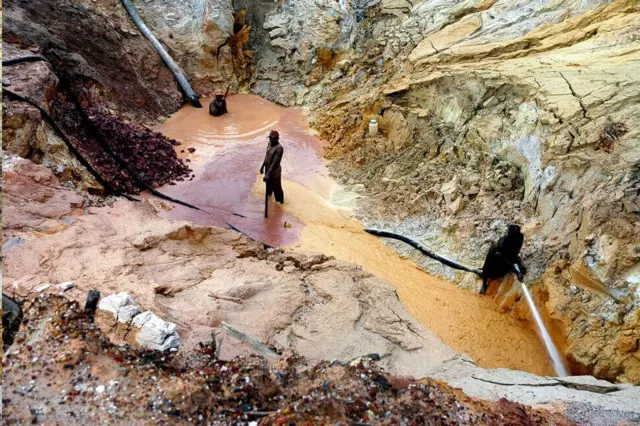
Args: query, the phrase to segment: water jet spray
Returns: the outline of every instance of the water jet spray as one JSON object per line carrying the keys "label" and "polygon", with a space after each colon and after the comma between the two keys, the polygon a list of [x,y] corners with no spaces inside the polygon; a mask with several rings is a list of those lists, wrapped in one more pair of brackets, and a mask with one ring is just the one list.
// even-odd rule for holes
{"label": "water jet spray", "polygon": [[[552,361],[555,372],[560,377],[569,375],[558,350],[550,336],[528,289],[523,281],[521,281],[522,290],[539,332],[545,346],[547,352]],[[413,240],[405,236],[391,232],[377,229],[368,228],[363,230],[368,233],[376,236],[395,239],[403,242],[415,248],[427,256],[457,270],[461,270],[474,273],[483,278],[483,270],[467,266],[446,258],[435,253]],[[520,268],[517,264],[513,264],[519,276],[522,276]]]}
{"label": "water jet spray", "polygon": [[[557,375],[561,377],[570,375],[569,374],[563,362],[560,354],[549,334],[530,293],[523,280],[520,283],[526,300],[546,349],[552,361],[554,369]],[[519,272],[519,267],[515,265],[516,268]]]}

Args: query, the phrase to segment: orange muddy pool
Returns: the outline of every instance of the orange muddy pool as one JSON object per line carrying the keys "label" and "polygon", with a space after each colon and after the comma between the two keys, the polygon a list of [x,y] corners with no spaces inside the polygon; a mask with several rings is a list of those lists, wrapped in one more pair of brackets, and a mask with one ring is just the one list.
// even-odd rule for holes
{"label": "orange muddy pool", "polygon": [[[277,247],[289,247],[319,251],[337,258],[358,264],[371,273],[392,283],[408,312],[434,332],[440,339],[458,351],[467,353],[478,365],[489,368],[503,367],[547,375],[554,373],[544,348],[530,324],[499,312],[496,302],[492,298],[478,296],[451,283],[423,272],[412,262],[401,257],[377,238],[362,232],[363,225],[334,197],[341,189],[330,177],[322,154],[324,143],[308,132],[302,111],[284,108],[252,95],[237,95],[227,98],[229,114],[216,118],[208,114],[208,100],[204,98],[202,110],[187,105],[155,129],[183,143],[176,148],[181,158],[189,159],[196,176],[193,180],[162,187],[161,192],[200,207],[204,211],[198,211],[181,206],[169,206],[155,199],[160,216],[168,219],[185,220],[204,225],[221,226],[229,224],[255,239]],[[270,129],[278,130],[284,147],[283,174],[285,204],[278,207],[271,198],[268,220],[264,218],[264,185],[258,172],[267,146],[267,135]],[[188,148],[195,148],[195,152],[189,153]]]}

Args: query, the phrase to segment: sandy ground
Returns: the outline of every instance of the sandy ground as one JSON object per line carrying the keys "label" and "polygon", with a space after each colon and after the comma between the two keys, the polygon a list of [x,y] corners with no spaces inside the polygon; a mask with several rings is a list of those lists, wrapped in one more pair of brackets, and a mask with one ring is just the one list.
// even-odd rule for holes
{"label": "sandy ground", "polygon": [[[363,225],[351,217],[351,211],[341,208],[350,197],[330,178],[322,156],[323,142],[307,132],[303,116],[299,111],[283,108],[251,95],[235,95],[228,99],[229,114],[219,118],[211,118],[204,107],[201,111],[187,105],[156,130],[183,142],[180,155],[188,157],[196,173],[196,180],[162,188],[166,193],[202,207],[213,214],[205,214],[180,207],[160,213],[162,217],[193,221],[205,225],[223,225],[227,221],[253,238],[277,246],[288,246],[317,251],[360,265],[367,271],[394,284],[408,312],[425,325],[447,344],[457,350],[469,354],[480,366],[514,368],[538,374],[553,374],[547,355],[536,334],[528,324],[501,313],[493,299],[479,297],[450,283],[422,272],[413,262],[403,259],[376,238],[362,232]],[[267,142],[266,135],[271,128],[279,130],[284,147],[283,174],[286,201],[282,210],[271,201],[271,216],[266,222],[262,216],[264,191],[258,172]],[[231,215],[230,211],[243,214],[246,218]],[[195,152],[189,156],[188,147],[195,148]],[[286,221],[292,228],[283,227]]]}
{"label": "sandy ground", "polygon": [[[345,358],[360,350],[376,350],[395,355],[392,363],[403,372],[426,373],[432,365],[452,357],[443,344],[434,360],[420,364],[396,354],[426,345],[413,343],[408,334],[415,326],[405,319],[394,326],[394,316],[403,311],[392,292],[377,292],[379,300],[368,300],[367,295],[385,287],[371,282],[354,271],[334,269],[315,278],[283,258],[259,259],[255,252],[245,259],[245,248],[233,235],[207,230],[211,226],[224,226],[227,221],[251,237],[275,246],[319,251],[362,266],[364,270],[393,284],[406,310],[432,333],[454,350],[468,354],[479,366],[512,368],[539,374],[553,374],[543,347],[529,324],[502,313],[493,299],[480,297],[423,272],[372,236],[361,232],[362,225],[330,201],[348,198],[330,178],[321,156],[322,142],[308,133],[301,113],[276,106],[254,96],[240,95],[229,97],[230,114],[218,120],[209,116],[206,109],[184,108],[159,129],[184,143],[175,149],[194,167],[196,179],[160,188],[163,192],[203,208],[204,212],[192,210],[156,199],[149,200],[159,217],[172,220],[155,220],[153,210],[122,201],[110,207],[79,211],[60,221],[58,213],[35,229],[20,230],[20,217],[40,211],[40,207],[17,203],[4,214],[15,228],[5,235],[6,250],[5,282],[23,294],[44,282],[76,281],[81,292],[96,287],[106,294],[128,290],[140,304],[177,323],[188,346],[206,337],[225,318],[264,339],[295,348],[309,355],[331,357],[330,350]],[[284,171],[286,204],[281,208],[272,202],[269,220],[263,218],[262,182],[257,173],[266,147],[266,133],[274,127],[280,131],[285,149]],[[222,292],[249,299],[242,308],[208,299],[207,292]],[[358,343],[349,348],[347,337],[337,346],[327,346],[324,341],[344,329],[350,331],[344,335]],[[17,182],[39,172],[26,168],[22,176],[20,170],[7,176]],[[154,287],[168,285],[173,298],[155,294]],[[395,333],[400,333],[391,346],[383,342]],[[229,357],[234,354],[233,345],[226,345]],[[333,301],[328,310],[323,307],[327,300]],[[190,227],[174,220],[190,221]],[[340,312],[335,322],[327,320]],[[369,322],[361,324],[364,313]]]}

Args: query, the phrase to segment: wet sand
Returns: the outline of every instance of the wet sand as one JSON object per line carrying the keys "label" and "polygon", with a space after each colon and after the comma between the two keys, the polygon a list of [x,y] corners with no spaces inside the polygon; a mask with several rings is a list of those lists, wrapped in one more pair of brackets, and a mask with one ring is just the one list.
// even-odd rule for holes
{"label": "wet sand", "polygon": [[[196,175],[194,180],[160,188],[162,192],[204,208],[205,213],[179,206],[169,209],[157,208],[163,218],[187,220],[204,225],[224,226],[228,222],[251,237],[277,247],[286,246],[318,251],[361,265],[367,271],[392,283],[409,313],[424,324],[446,343],[458,351],[466,353],[479,365],[487,368],[504,367],[547,375],[554,374],[543,346],[531,326],[499,311],[494,299],[477,296],[450,283],[419,270],[413,262],[403,259],[379,239],[363,232],[361,223],[350,217],[350,211],[339,209],[328,200],[338,187],[329,177],[322,155],[323,142],[306,132],[303,116],[299,111],[282,108],[252,95],[236,95],[228,99],[229,114],[216,118],[209,116],[206,99],[201,110],[186,106],[156,129],[184,143],[176,149],[182,158],[189,158]],[[279,131],[285,150],[283,165],[285,205],[280,207],[271,199],[269,220],[263,219],[264,185],[258,173],[267,144],[266,136],[272,128]],[[192,155],[188,151],[189,146],[197,149]],[[284,227],[285,221],[292,227]]]}

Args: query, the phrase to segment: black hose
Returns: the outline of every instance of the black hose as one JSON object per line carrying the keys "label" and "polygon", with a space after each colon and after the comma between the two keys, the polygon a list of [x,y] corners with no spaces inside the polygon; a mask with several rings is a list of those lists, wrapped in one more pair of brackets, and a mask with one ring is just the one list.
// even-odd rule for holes
{"label": "black hose", "polygon": [[170,56],[166,50],[146,25],[134,7],[130,0],[121,0],[121,2],[139,30],[150,42],[160,57],[171,71],[181,87],[185,95],[194,107],[199,108],[203,108],[197,96],[189,84],[182,70],[179,66]]}
{"label": "black hose", "polygon": [[252,241],[255,241],[261,243],[266,248],[274,248],[274,247],[268,244],[258,240],[256,240],[238,228],[228,222],[225,222],[229,229],[233,230],[239,233],[244,235]]}
{"label": "black hose", "polygon": [[132,201],[139,201],[138,199],[128,196],[115,188],[102,177],[80,153],[71,142],[66,135],[49,114],[35,102],[16,93],[3,87],[1,91],[11,99],[27,103],[39,111],[43,120],[49,124],[57,135],[62,139],[71,153],[77,157],[80,162],[92,175],[95,179],[109,191],[118,196],[124,197]]}
{"label": "black hose", "polygon": [[[135,172],[131,170],[127,164],[114,152],[110,148],[98,134],[91,121],[82,108],[79,102],[69,87],[69,93],[84,122],[88,125],[100,146],[121,166],[126,168],[139,185],[158,197],[183,206],[201,211],[206,211],[193,205],[166,195],[156,190],[139,178]],[[139,200],[122,193],[114,188],[102,178],[96,170],[85,160],[50,116],[34,102],[11,91],[3,88],[3,92],[17,100],[28,103],[39,110],[44,119],[48,122],[65,143],[71,151],[96,179],[101,184],[116,195],[124,197],[132,201],[139,201]],[[35,55],[3,60],[2,65],[14,65],[20,63],[41,61],[51,63],[47,58]],[[239,217],[246,218],[246,216],[232,212],[228,212]]]}
{"label": "black hose", "polygon": [[415,241],[405,236],[387,231],[368,228],[363,230],[375,236],[390,238],[404,242],[418,250],[427,256],[457,270],[461,270],[474,273],[482,277],[482,270],[473,268],[463,265],[457,263],[434,253]]}
{"label": "black hose", "polygon": [[[82,119],[92,132],[100,146],[122,167],[126,168],[137,183],[144,188],[160,198],[197,210],[203,210],[190,204],[163,194],[153,188],[137,176],[137,175],[105,142],[99,135],[91,121],[82,108],[79,102],[69,87],[68,91]],[[66,136],[49,115],[34,102],[11,91],[3,88],[3,92],[16,99],[30,104],[39,110],[44,119],[50,124],[67,145],[72,152],[78,157],[81,162],[101,184],[117,195],[122,196],[133,201],[139,201],[138,199],[131,197],[116,190],[101,177],[80,154],[71,143]],[[50,62],[46,58],[34,55],[11,59],[3,61],[3,65],[12,65],[23,62],[28,62],[39,61]]]}

